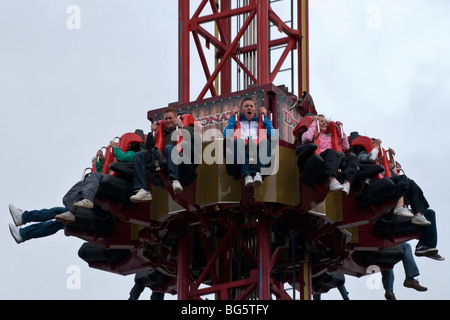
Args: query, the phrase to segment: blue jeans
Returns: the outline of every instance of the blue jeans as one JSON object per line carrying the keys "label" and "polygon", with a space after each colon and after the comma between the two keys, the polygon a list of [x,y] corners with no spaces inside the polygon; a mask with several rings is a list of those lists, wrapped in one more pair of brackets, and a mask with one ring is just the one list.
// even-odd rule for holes
{"label": "blue jeans", "polygon": [[[412,279],[420,274],[417,266],[415,262],[410,244],[405,242],[399,245],[404,249],[404,255],[402,260],[405,273],[405,277],[408,279]],[[394,273],[393,269],[389,269],[391,270],[381,271],[382,275],[382,281],[384,289],[387,290],[393,291],[394,277]]]}
{"label": "blue jeans", "polygon": [[167,167],[168,175],[170,180],[179,180],[179,165],[177,165],[173,162],[172,155],[172,149],[177,147],[173,145],[168,145],[164,147],[164,155],[166,159],[167,163]]}
{"label": "blue jeans", "polygon": [[[149,191],[147,177],[147,168],[148,164],[152,161],[152,157],[150,153],[145,150],[135,153],[134,158],[133,190],[145,189],[145,190]],[[167,170],[170,180],[179,180],[179,167],[172,160],[171,154],[173,149],[176,146],[170,145],[164,146],[164,156],[167,162]]]}
{"label": "blue jeans", "polygon": [[133,186],[134,190],[144,189],[149,191],[147,179],[147,165],[151,162],[152,158],[150,154],[146,150],[140,151],[135,153],[134,158],[134,163]]}
{"label": "blue jeans", "polygon": [[55,220],[53,220],[56,215],[66,212],[68,210],[64,207],[53,207],[55,208],[36,210],[24,211],[22,215],[22,223],[24,224],[30,222],[41,222],[32,225],[20,228],[19,231],[21,237],[24,241],[29,240],[35,238],[45,237],[51,235],[64,228],[64,224]]}
{"label": "blue jeans", "polygon": [[[251,164],[249,158],[250,157],[249,152],[246,147],[244,141],[241,139],[236,139],[234,142],[234,166],[236,166],[237,171],[241,177],[246,177],[244,176],[250,175],[254,176],[258,172],[260,173],[263,166],[260,160],[260,156],[259,153],[260,152],[259,145],[251,150],[255,153],[251,157],[255,160]],[[270,153],[270,143],[267,151]]]}

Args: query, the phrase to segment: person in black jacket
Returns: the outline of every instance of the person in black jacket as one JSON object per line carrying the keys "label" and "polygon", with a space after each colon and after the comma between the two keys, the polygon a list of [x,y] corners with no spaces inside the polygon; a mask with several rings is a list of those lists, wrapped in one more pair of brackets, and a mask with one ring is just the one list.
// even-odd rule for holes
{"label": "person in black jacket", "polygon": [[[172,157],[173,152],[171,151],[176,147],[177,143],[176,139],[173,139],[172,134],[177,128],[187,130],[192,139],[194,135],[194,130],[191,126],[185,127],[183,123],[178,117],[176,109],[172,108],[166,108],[163,112],[164,116],[165,126],[163,130],[164,138],[164,150],[162,150],[166,161],[167,161],[167,173],[172,183],[172,187],[175,194],[183,193],[183,188],[180,183],[179,178],[179,167]],[[151,151],[155,144],[153,133],[157,130],[158,123],[154,122],[151,127],[152,131],[148,135],[144,146],[146,150],[135,153],[134,162],[133,189],[136,193],[129,198],[133,202],[145,202],[153,200],[148,186],[147,175],[147,166],[152,160],[152,151]]]}

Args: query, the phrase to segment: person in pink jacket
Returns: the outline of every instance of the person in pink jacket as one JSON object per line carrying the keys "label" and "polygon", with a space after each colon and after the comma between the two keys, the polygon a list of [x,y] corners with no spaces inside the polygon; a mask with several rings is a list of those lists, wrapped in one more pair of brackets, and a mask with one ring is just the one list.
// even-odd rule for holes
{"label": "person in pink jacket", "polygon": [[[356,174],[358,169],[358,161],[355,155],[351,153],[348,153],[350,149],[348,139],[342,128],[342,122],[338,121],[336,123],[339,133],[343,138],[341,143],[343,152],[348,155],[344,157],[338,155],[332,148],[332,139],[329,126],[329,121],[322,115],[313,116],[314,120],[318,120],[319,124],[318,130],[319,134],[316,139],[318,143],[319,153],[324,161],[325,171],[324,173],[329,176],[330,186],[329,184],[330,191],[340,190],[348,195],[350,190],[350,185]],[[302,144],[314,142],[317,128],[317,121],[312,121],[308,129],[302,134]],[[342,170],[343,183],[341,184],[337,178],[339,169]]]}

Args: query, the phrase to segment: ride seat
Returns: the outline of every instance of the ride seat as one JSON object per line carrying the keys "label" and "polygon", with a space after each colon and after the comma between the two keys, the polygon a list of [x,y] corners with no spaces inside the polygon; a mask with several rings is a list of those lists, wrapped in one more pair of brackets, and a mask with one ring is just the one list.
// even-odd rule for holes
{"label": "ride seat", "polygon": [[421,232],[423,227],[411,223],[411,218],[404,217],[393,214],[393,211],[384,215],[378,219],[375,223],[373,227],[375,232],[381,236],[387,238],[392,239],[392,238],[404,235],[417,234]]}
{"label": "ride seat", "polygon": [[[374,147],[373,140],[372,138],[365,136],[361,136],[356,132],[352,132],[352,138],[350,146],[355,150],[364,150],[368,155]],[[391,177],[390,166],[388,161],[386,152],[384,148],[381,148],[378,153],[376,163],[375,161],[374,165],[379,164],[384,168],[384,173],[382,172],[372,178],[375,180],[380,179],[384,176],[385,177]],[[354,153],[359,153],[358,151]]]}
{"label": "ride seat", "polygon": [[98,197],[104,200],[116,202],[129,203],[129,200],[133,193],[132,185],[128,182],[120,178],[111,175],[107,175],[102,178],[100,183],[99,188],[96,194],[96,198]]}
{"label": "ride seat", "polygon": [[312,115],[317,115],[317,112],[311,95],[305,91],[304,91],[301,98],[296,101],[293,105],[301,115],[301,116]]}
{"label": "ride seat", "polygon": [[130,249],[107,249],[99,247],[89,242],[84,242],[78,251],[78,256],[90,265],[93,264],[103,264],[116,265],[124,261],[128,257],[130,256]]}
{"label": "ride seat", "polygon": [[101,270],[115,273],[123,275],[128,275],[147,270],[151,268],[149,264],[143,263],[141,258],[138,253],[139,250],[134,248],[128,249],[112,249],[100,247],[92,243],[87,242],[82,245],[78,251],[78,254],[81,259],[88,263],[89,267]]}
{"label": "ride seat", "polygon": [[329,270],[326,271],[320,275],[312,278],[312,288],[314,293],[316,294],[320,294],[328,292],[330,289],[339,287],[340,286],[345,284],[345,277],[343,274],[336,272],[328,271]]}
{"label": "ride seat", "polygon": [[139,134],[130,132],[123,134],[120,138],[118,145],[119,148],[124,152],[126,152],[128,147],[131,143],[139,144],[143,144],[143,142],[142,138]]}
{"label": "ride seat", "polygon": [[[134,143],[143,143],[142,136],[137,134],[142,130],[136,130],[137,133],[133,133],[131,132],[123,134],[119,139],[118,147],[124,152],[126,152],[129,144]],[[102,173],[107,174],[111,174],[116,175],[112,169],[110,168],[111,164],[116,163],[117,161],[114,156],[113,151],[110,145],[106,148],[103,166]]]}
{"label": "ride seat", "polygon": [[[389,178],[384,176],[386,172],[386,167],[376,162],[372,164],[368,164],[360,163],[359,166],[360,169],[355,177],[353,185],[354,185],[355,195],[359,205],[365,208],[375,205],[390,201],[395,200],[396,188],[394,183]],[[363,150],[368,154],[371,152],[374,146],[372,139],[366,136],[361,136],[356,132],[352,133],[351,147],[357,152]],[[385,152],[380,151],[379,155],[385,156]]]}
{"label": "ride seat", "polygon": [[91,209],[78,208],[74,213],[76,217],[75,222],[66,225],[66,230],[72,230],[74,233],[79,232],[89,234],[95,234],[98,236],[105,236],[113,232],[115,224],[115,220],[114,216],[98,207],[96,207],[95,210]]}
{"label": "ride seat", "polygon": [[355,250],[353,254],[355,260],[368,267],[375,265],[381,268],[386,269],[392,268],[395,264],[402,260],[404,255],[404,251],[402,247],[398,245],[382,250],[376,251]]}

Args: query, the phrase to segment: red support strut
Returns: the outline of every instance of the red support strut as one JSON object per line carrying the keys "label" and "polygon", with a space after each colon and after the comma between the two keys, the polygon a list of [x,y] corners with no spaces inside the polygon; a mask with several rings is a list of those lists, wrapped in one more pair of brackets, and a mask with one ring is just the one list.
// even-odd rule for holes
{"label": "red support strut", "polygon": [[190,280],[189,280],[190,250],[190,243],[189,228],[188,228],[186,236],[178,238],[178,250],[177,273],[177,290],[179,300],[187,300],[189,297],[189,286]]}
{"label": "red support strut", "polygon": [[257,229],[258,235],[258,269],[259,273],[258,290],[258,296],[259,300],[271,300],[270,288],[270,284],[271,278],[270,274],[271,270],[270,265],[270,226],[267,220],[267,217],[261,217],[258,221]]}

